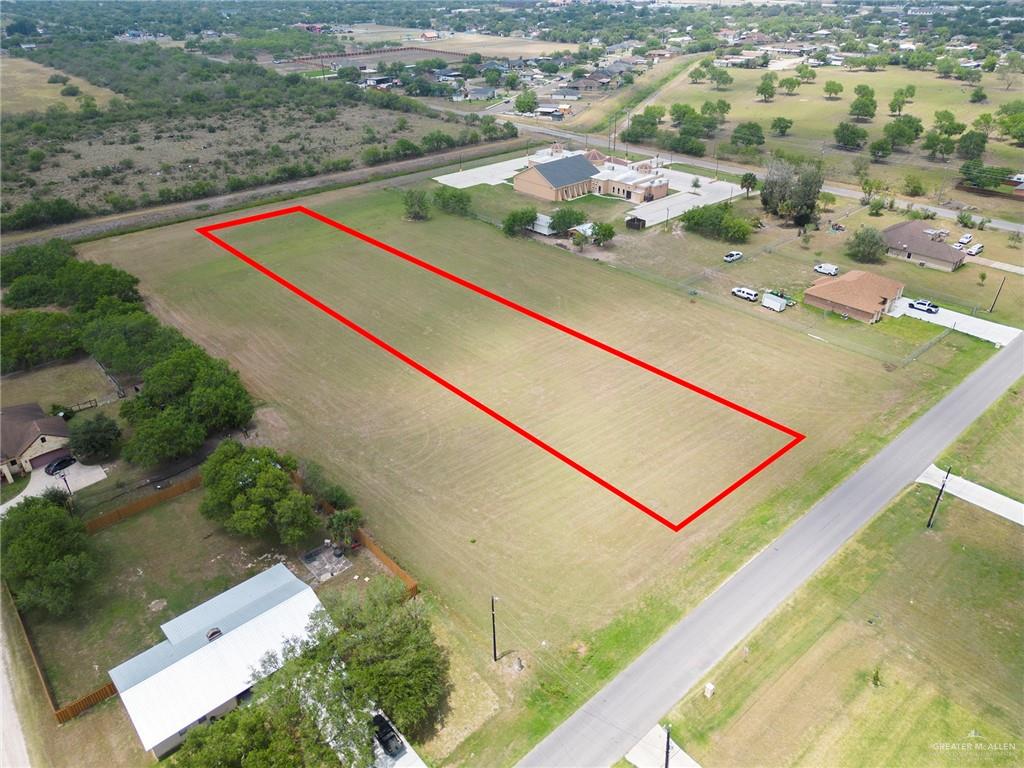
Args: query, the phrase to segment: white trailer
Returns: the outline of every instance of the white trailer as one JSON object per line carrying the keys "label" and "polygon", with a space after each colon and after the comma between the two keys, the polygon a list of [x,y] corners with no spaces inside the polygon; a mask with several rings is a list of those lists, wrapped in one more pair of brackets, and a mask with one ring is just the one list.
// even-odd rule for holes
{"label": "white trailer", "polygon": [[764,293],[762,299],[762,306],[777,312],[781,312],[785,310],[787,306],[786,298],[767,293]]}

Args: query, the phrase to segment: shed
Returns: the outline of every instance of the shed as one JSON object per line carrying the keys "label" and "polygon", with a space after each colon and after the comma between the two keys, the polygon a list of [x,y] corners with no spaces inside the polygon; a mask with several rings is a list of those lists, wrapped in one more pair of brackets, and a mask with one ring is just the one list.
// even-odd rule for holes
{"label": "shed", "polygon": [[767,308],[776,312],[781,312],[785,311],[787,304],[786,299],[782,297],[766,292],[762,295],[762,306]]}

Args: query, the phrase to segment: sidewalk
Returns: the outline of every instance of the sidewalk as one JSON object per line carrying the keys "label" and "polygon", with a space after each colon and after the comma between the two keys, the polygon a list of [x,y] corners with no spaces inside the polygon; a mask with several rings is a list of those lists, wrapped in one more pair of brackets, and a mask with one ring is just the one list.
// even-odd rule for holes
{"label": "sidewalk", "polygon": [[[958,476],[951,474],[946,483],[945,492],[991,512],[1024,527],[1024,504]],[[940,488],[946,472],[932,464],[917,480],[917,482]]]}
{"label": "sidewalk", "polygon": [[1019,266],[1002,262],[995,261],[979,256],[966,255],[965,261],[981,266],[985,266],[994,269],[1020,275],[1024,275],[1024,267]]}
{"label": "sidewalk", "polygon": [[[658,723],[626,754],[625,759],[637,768],[664,768],[665,764],[666,729]],[[671,744],[668,764],[670,768],[700,768],[699,764],[687,754],[673,741]]]}

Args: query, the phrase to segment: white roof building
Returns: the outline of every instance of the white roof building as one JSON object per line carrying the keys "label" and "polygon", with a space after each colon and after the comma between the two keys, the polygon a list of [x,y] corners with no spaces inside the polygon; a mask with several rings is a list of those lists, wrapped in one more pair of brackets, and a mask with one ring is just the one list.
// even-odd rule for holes
{"label": "white roof building", "polygon": [[323,607],[313,590],[289,571],[283,564],[278,564],[160,626],[168,639],[108,672],[145,749],[160,757],[179,745],[190,727],[230,711],[258,680],[265,676],[259,668],[267,653],[280,653],[286,641],[292,638],[308,639],[308,626],[313,613]]}

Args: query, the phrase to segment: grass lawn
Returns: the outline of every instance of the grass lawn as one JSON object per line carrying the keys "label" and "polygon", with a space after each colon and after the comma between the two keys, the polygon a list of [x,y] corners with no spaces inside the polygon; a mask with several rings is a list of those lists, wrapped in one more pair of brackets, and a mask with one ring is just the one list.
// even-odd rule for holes
{"label": "grass lawn", "polygon": [[59,705],[65,704],[108,682],[107,670],[163,640],[159,625],[275,563],[275,551],[259,541],[227,535],[219,525],[201,516],[197,509],[203,493],[195,490],[124,521],[95,535],[92,539],[100,561],[100,574],[85,592],[74,615],[63,619],[52,619],[31,611],[25,617]]}
{"label": "grass lawn", "polygon": [[[70,406],[92,399],[101,400],[116,396],[114,387],[94,360],[88,358],[74,362],[42,368],[33,371],[4,375],[0,381],[0,401],[4,407],[28,403],[37,403],[48,413],[52,404]],[[86,411],[87,417],[92,412]]]}
{"label": "grass lawn", "polygon": [[[750,121],[760,122],[766,134],[765,150],[779,148],[818,158],[824,153],[828,178],[856,183],[851,160],[856,157],[868,157],[866,150],[855,154],[834,147],[833,131],[839,122],[849,120],[848,112],[856,85],[865,84],[875,89],[878,112],[873,120],[860,125],[868,130],[870,141],[882,137],[882,127],[889,121],[888,103],[896,89],[912,84],[916,86],[916,96],[903,112],[919,117],[929,129],[936,111],[946,109],[952,111],[958,120],[968,125],[982,113],[995,113],[1002,104],[1020,97],[1015,91],[1007,91],[992,74],[984,74],[982,84],[990,98],[982,104],[969,104],[968,97],[974,86],[951,79],[941,79],[933,72],[916,72],[893,66],[879,72],[849,71],[833,67],[820,67],[815,82],[803,85],[791,96],[780,90],[771,102],[765,103],[754,92],[765,70],[729,69],[735,82],[726,90],[716,91],[709,82],[692,84],[687,75],[681,74],[658,92],[656,101],[667,106],[682,102],[698,108],[706,100],[724,99],[732,105],[728,121],[709,148],[708,156],[714,155],[714,144],[727,142],[737,124]],[[906,174],[913,173],[921,178],[930,193],[941,185],[952,198],[967,200],[992,216],[1024,221],[1024,207],[1017,201],[983,197],[950,189],[962,161],[954,157],[947,162],[929,160],[925,152],[915,146],[911,151],[895,153],[886,162],[872,164],[871,176],[886,180],[899,192]],[[987,164],[1015,167],[1019,164],[1021,149],[994,135],[990,138],[984,160]],[[771,121],[780,115],[794,120],[794,125],[786,137],[777,137],[767,129]],[[840,82],[845,88],[839,99],[825,99],[823,84],[829,80]],[[791,76],[792,72],[783,72],[780,77]]]}
{"label": "grass lawn", "polygon": [[[1019,526],[949,496],[943,503],[935,530],[924,530],[935,489],[913,486],[856,537],[790,601],[706,676],[717,688],[712,700],[703,698],[703,680],[668,715],[674,737],[703,767],[746,765],[752,753],[763,766],[811,766],[918,765],[925,766],[1019,765],[1019,753],[993,746],[1019,743],[1024,736],[1023,648],[1018,638],[1024,630],[1024,532]],[[943,749],[942,744],[966,744],[966,748]]]}
{"label": "grass lawn", "polygon": [[[455,764],[507,765],[782,528],[991,353],[991,347],[953,334],[908,368],[886,370],[878,360],[808,338],[806,334],[719,303],[695,299],[656,280],[599,264],[531,240],[506,238],[490,224],[436,214],[428,223],[403,222],[400,194],[352,189],[312,196],[303,201],[313,208],[779,420],[809,435],[798,449],[676,536],[302,303],[195,235],[192,223],[82,246],[83,255],[132,270],[157,314],[239,369],[249,389],[274,412],[274,444],[318,459],[357,496],[374,532],[444,608],[452,641],[505,705],[444,759]],[[677,403],[655,384],[540,330],[461,293],[300,219],[232,231],[228,239],[564,451],[674,512],[688,507],[700,484],[717,478],[739,454],[763,450],[765,434],[712,417],[697,402]],[[502,646],[512,652],[497,670],[489,660],[489,595],[502,597]],[[622,258],[634,242],[623,236],[606,251]],[[526,673],[513,671],[515,657],[525,660]]]}
{"label": "grass lawn", "polygon": [[1021,447],[1024,443],[1024,380],[1020,380],[960,437],[937,464],[943,467],[952,466],[953,472],[1001,493],[1024,502],[1024,466],[1021,461]]}
{"label": "grass lawn", "polygon": [[28,484],[31,475],[25,474],[16,477],[12,483],[3,482],[0,486],[0,503],[5,503],[13,499],[21,493]]}

